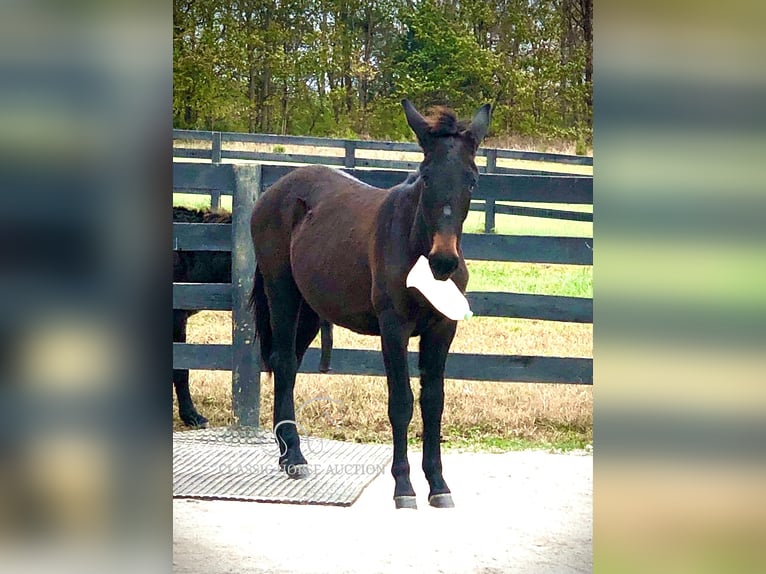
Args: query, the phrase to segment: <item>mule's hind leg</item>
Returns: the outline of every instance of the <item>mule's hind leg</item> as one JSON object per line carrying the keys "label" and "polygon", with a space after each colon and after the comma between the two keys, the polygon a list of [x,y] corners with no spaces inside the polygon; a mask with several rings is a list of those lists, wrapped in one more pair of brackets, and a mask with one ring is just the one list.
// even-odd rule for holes
{"label": "mule's hind leg", "polygon": [[272,352],[269,361],[274,374],[274,431],[280,450],[279,465],[293,478],[305,476],[307,470],[306,461],[300,450],[300,440],[295,421],[294,388],[298,361],[296,351],[296,338],[299,313],[302,302],[302,298],[289,270],[274,280],[266,280],[264,284],[269,303],[272,338]]}
{"label": "mule's hind leg", "polygon": [[422,467],[430,487],[429,504],[436,507],[449,508],[454,506],[450,491],[442,475],[442,468],[440,446],[441,421],[444,402],[444,371],[447,354],[456,331],[456,322],[446,319],[421,335],[419,351],[419,361],[421,386],[420,403],[423,422],[423,450]]}
{"label": "mule's hind leg", "polygon": [[320,319],[314,310],[304,301],[303,301],[300,307],[296,340],[296,354],[298,368],[301,364],[306,351],[318,333],[320,328]]}
{"label": "mule's hind leg", "polygon": [[327,373],[331,371],[331,358],[333,343],[333,325],[327,321],[323,320],[320,322],[321,334],[321,356],[319,368],[319,371],[323,373]]}

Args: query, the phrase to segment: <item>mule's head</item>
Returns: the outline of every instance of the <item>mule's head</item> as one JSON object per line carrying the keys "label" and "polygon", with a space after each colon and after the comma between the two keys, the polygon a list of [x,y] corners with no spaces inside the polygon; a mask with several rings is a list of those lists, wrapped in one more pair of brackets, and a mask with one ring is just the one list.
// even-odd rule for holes
{"label": "mule's head", "polygon": [[431,245],[428,255],[429,264],[436,279],[445,280],[457,269],[459,262],[458,244],[462,233],[462,227],[470,208],[471,194],[477,183],[478,171],[475,162],[475,155],[479,145],[487,133],[490,119],[490,105],[486,104],[478,110],[469,124],[457,120],[454,112],[445,108],[437,108],[431,116],[424,118],[407,99],[402,101],[408,123],[415,133],[425,155],[419,170],[421,191],[420,209]]}

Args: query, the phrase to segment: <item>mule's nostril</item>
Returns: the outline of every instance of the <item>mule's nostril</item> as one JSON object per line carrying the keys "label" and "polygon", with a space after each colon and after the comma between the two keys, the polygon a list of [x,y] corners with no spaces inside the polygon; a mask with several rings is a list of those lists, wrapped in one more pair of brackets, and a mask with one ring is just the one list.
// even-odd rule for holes
{"label": "mule's nostril", "polygon": [[446,280],[451,276],[458,266],[458,259],[449,255],[435,254],[428,257],[429,265],[434,276],[438,280]]}

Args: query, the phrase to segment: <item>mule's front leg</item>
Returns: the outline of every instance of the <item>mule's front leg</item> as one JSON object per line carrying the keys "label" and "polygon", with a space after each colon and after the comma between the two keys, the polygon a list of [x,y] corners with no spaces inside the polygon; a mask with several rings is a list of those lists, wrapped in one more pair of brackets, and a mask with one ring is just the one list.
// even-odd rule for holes
{"label": "mule's front leg", "polygon": [[394,499],[396,508],[417,508],[415,493],[410,481],[410,469],[407,456],[407,434],[413,411],[413,394],[410,386],[407,356],[407,344],[411,330],[408,330],[394,311],[385,311],[379,317],[383,355],[388,385],[388,413],[393,435],[393,461],[391,471],[395,481]]}
{"label": "mule's front leg", "polygon": [[444,402],[444,371],[447,354],[456,330],[456,322],[446,319],[421,336],[419,352],[419,361],[421,388],[420,403],[423,421],[423,470],[430,487],[429,504],[434,507],[447,508],[455,507],[450,491],[443,477],[440,446],[441,424]]}

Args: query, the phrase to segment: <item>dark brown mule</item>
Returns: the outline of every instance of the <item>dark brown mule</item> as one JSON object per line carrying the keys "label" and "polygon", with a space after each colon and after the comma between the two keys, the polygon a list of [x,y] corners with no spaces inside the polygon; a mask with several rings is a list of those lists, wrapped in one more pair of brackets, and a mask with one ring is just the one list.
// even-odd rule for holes
{"label": "dark brown mule", "polygon": [[[210,283],[231,283],[231,253],[219,251],[174,251],[173,264],[173,282]],[[189,390],[189,371],[185,369],[173,369],[173,383],[178,403],[179,417],[185,425],[194,428],[207,428],[208,420],[196,410]],[[231,213],[224,211],[212,211],[205,209],[193,209],[182,207],[173,207],[173,221],[187,223],[232,223]],[[186,343],[186,330],[188,318],[198,311],[173,309],[173,342]],[[319,368],[321,372],[329,372],[332,346],[332,325],[323,323],[322,328],[322,353]]]}
{"label": "dark brown mule", "polygon": [[445,362],[457,325],[439,313],[416,291],[405,287],[405,278],[419,256],[425,255],[437,280],[451,277],[463,292],[469,278],[460,247],[462,228],[478,176],[474,156],[489,127],[490,105],[482,106],[468,126],[456,120],[454,113],[441,107],[429,118],[422,117],[407,99],[403,101],[404,112],[425,154],[418,171],[401,184],[387,190],[371,187],[341,172],[322,166],[298,168],[277,181],[257,202],[252,213],[251,230],[257,263],[251,300],[254,305],[257,332],[264,364],[275,374],[274,428],[281,454],[279,462],[290,476],[303,476],[307,468],[296,427],[293,393],[296,371],[307,348],[316,335],[321,318],[363,334],[380,335],[389,391],[388,413],[393,432],[393,457],[394,497],[397,507],[416,507],[407,454],[407,429],[413,413],[413,395],[408,378],[407,345],[410,337],[420,335],[419,365],[421,385],[420,403],[423,417],[423,469],[430,486],[429,504],[439,507],[453,507],[451,493],[443,478],[439,440],[444,397],[443,380]]}

